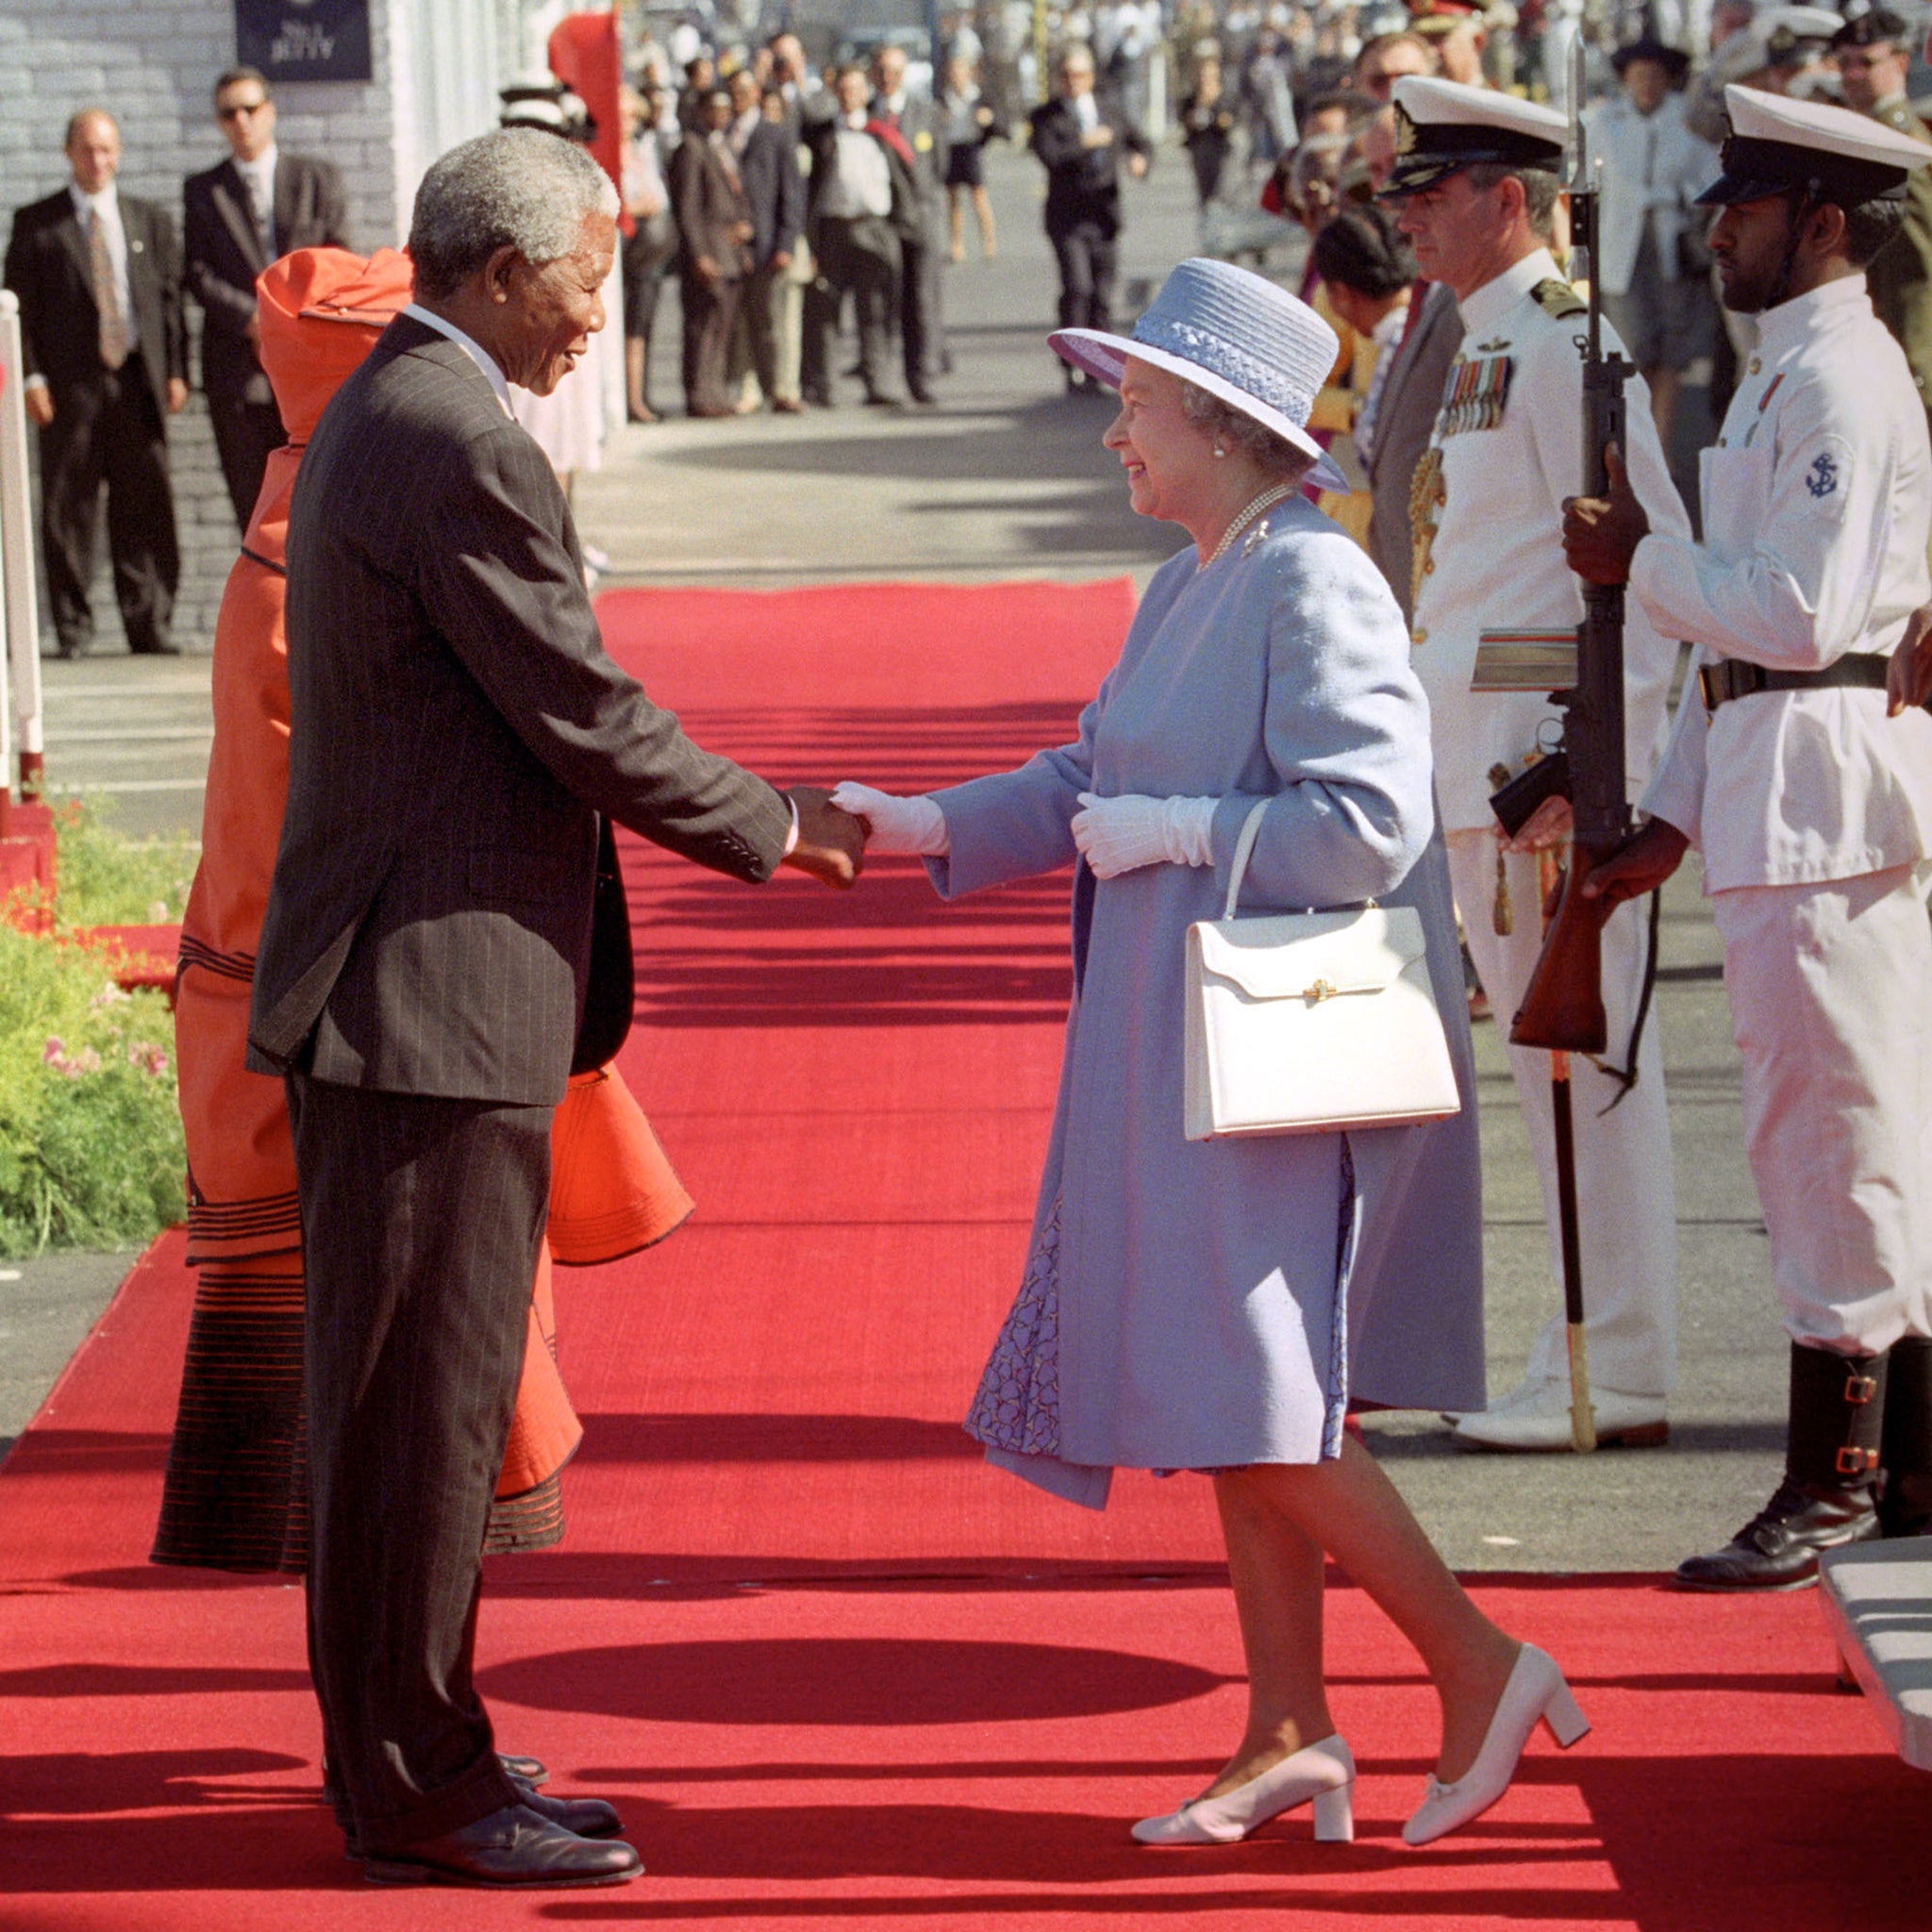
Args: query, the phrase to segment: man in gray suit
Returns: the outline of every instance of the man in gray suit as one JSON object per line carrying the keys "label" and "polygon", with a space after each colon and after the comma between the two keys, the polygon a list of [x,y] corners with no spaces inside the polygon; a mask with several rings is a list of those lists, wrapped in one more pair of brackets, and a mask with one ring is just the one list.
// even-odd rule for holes
{"label": "man in gray suit", "polygon": [[1454,292],[1445,283],[1421,282],[1411,295],[1411,320],[1392,357],[1388,375],[1379,384],[1372,441],[1363,455],[1374,500],[1369,550],[1399,600],[1406,620],[1413,622],[1414,596],[1410,492],[1418,462],[1428,446],[1452,362],[1461,341],[1462,326]]}
{"label": "man in gray suit", "polygon": [[519,1376],[528,1293],[547,1207],[550,1118],[575,1061],[613,1053],[628,1023],[628,924],[607,828],[613,820],[701,864],[755,882],[785,863],[849,886],[863,858],[858,826],[814,790],[785,793],[691,741],[606,655],[586,592],[576,532],[545,458],[508,411],[509,381],[544,395],[586,351],[616,243],[614,191],[583,152],[541,131],[504,129],[453,149],[424,177],[409,235],[418,295],[335,398],[308,447],[291,510],[287,609],[292,719],[288,811],[257,965],[249,1064],[287,1078],[308,1264],[307,1394],[313,1552],[308,1575],[310,1657],[336,1806],[372,1881],[515,1886],[622,1883],[641,1869],[608,1804],[548,1799],[510,1775],[471,1680],[482,1532]]}

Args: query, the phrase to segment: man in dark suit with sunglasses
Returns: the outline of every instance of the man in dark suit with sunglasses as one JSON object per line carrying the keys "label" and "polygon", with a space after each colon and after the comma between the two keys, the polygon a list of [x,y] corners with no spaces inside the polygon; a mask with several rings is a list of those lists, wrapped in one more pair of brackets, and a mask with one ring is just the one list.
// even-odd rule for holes
{"label": "man in dark suit with sunglasses", "polygon": [[221,464],[239,525],[247,528],[270,453],[287,440],[258,352],[255,280],[271,262],[301,247],[348,245],[343,186],[336,167],[325,159],[280,152],[275,138],[276,109],[264,77],[252,68],[235,68],[219,76],[214,91],[215,116],[231,150],[230,158],[185,183],[186,283],[204,313],[200,365]]}

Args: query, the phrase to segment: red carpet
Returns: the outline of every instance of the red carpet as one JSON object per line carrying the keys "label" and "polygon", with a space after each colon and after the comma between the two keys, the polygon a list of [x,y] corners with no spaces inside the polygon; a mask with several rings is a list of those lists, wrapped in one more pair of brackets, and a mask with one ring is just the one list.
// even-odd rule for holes
{"label": "red carpet", "polygon": [[[1105,1517],[1071,1510],[984,1469],[957,1426],[1019,1267],[1051,1102],[1066,980],[1063,880],[941,909],[912,867],[880,863],[850,897],[793,878],[753,891],[632,847],[641,1016],[625,1069],[697,1198],[697,1218],[663,1248],[612,1268],[558,1276],[562,1357],[587,1424],[563,1550],[498,1566],[482,1624],[483,1677],[509,1746],[547,1756],[563,1789],[608,1793],[625,1813],[651,1875],[625,1890],[509,1897],[368,1891],[314,1800],[318,1735],[303,1668],[299,1591],[146,1566],[190,1296],[175,1237],[144,1259],[0,1474],[0,1932],[205,1932],[633,1923],[1100,1925],[1637,1926],[1688,1932],[1921,1925],[1924,1783],[1888,1756],[1860,1700],[1835,1695],[1814,1604],[1686,1599],[1631,1579],[1486,1585],[1496,1614],[1563,1658],[1598,1729],[1571,1755],[1536,1745],[1524,1778],[1481,1827],[1418,1855],[1398,1842],[1434,1748],[1434,1707],[1410,1652],[1353,1591],[1332,1602],[1337,1714],[1363,1766],[1355,1847],[1313,1847],[1305,1816],[1247,1845],[1191,1856],[1134,1848],[1124,1823],[1172,1804],[1218,1762],[1241,1722],[1239,1650],[1205,1484],[1127,1477]],[[1124,630],[1128,594],[1119,586],[617,594],[603,605],[613,645],[700,736],[786,782],[855,776],[907,789],[997,767],[1065,736]]]}

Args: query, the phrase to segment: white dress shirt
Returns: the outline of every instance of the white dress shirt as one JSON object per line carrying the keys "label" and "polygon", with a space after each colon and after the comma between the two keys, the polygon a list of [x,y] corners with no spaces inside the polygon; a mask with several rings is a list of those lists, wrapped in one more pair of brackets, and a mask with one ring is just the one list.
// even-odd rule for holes
{"label": "white dress shirt", "polygon": [[[1491,768],[1500,763],[1515,774],[1556,739],[1557,714],[1541,694],[1471,691],[1479,634],[1486,629],[1574,629],[1584,613],[1579,582],[1568,567],[1561,545],[1562,503],[1583,485],[1581,316],[1557,317],[1534,292],[1547,281],[1568,295],[1551,254],[1540,248],[1460,303],[1465,330],[1424,462],[1441,461],[1442,493],[1424,552],[1426,569],[1416,587],[1414,667],[1429,696],[1443,831],[1491,827]],[[1677,644],[1631,608],[1624,633],[1626,769],[1633,800],[1649,779],[1663,741]],[[1626,437],[1630,475],[1655,526],[1688,540],[1689,523],[1669,475],[1641,376],[1628,384]],[[1606,323],[1605,347],[1622,347]]]}
{"label": "white dress shirt", "polygon": [[[1826,283],[1759,316],[1759,348],[1742,374],[1717,446],[1703,453],[1704,541],[1657,532],[1638,545],[1629,577],[1633,599],[1655,624],[1700,647],[1700,662],[1726,657],[1787,672],[1824,669],[1847,652],[1890,655],[1911,611],[1932,593],[1924,544],[1932,511],[1932,458],[1924,408],[1901,348],[1874,314],[1862,274]],[[1922,709],[1890,721],[1882,691],[1833,688],[1747,694],[1707,713],[1695,679],[1688,683],[1665,761],[1642,803],[1701,847],[1707,891],[1845,878],[1932,857],[1932,718]]]}
{"label": "white dress shirt", "polygon": [[826,182],[819,206],[819,212],[828,218],[853,220],[868,216],[882,217],[890,214],[891,203],[891,173],[885,153],[877,139],[865,132],[866,115],[862,112],[844,118],[837,130],[831,179]]}
{"label": "white dress shirt", "polygon": [[277,147],[272,142],[262,155],[250,161],[234,160],[234,165],[250,197],[264,258],[272,261],[277,255],[274,226],[275,178],[277,160]]}
{"label": "white dress shirt", "polygon": [[486,350],[465,332],[441,316],[415,303],[409,303],[401,312],[445,336],[465,351],[488,379],[506,415],[515,418],[509,388],[502,368]]}

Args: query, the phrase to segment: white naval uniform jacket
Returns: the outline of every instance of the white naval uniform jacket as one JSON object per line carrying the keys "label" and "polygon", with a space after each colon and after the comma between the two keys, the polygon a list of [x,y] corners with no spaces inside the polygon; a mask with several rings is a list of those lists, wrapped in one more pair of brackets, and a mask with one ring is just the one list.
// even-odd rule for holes
{"label": "white naval uniform jacket", "polygon": [[[1717,446],[1703,453],[1704,542],[1656,526],[1635,552],[1629,589],[1653,623],[1700,646],[1699,662],[1728,657],[1788,672],[1822,669],[1850,651],[1889,655],[1899,643],[1908,613],[1929,595],[1925,536],[1932,518],[1932,465],[1925,413],[1902,350],[1874,314],[1862,274],[1831,282],[1761,315],[1759,345],[1731,402]],[[1641,804],[1686,834],[1704,855],[1706,891],[1834,880],[1914,862],[1932,853],[1932,717],[1922,710],[1889,721],[1882,691],[1839,688],[1749,694],[1707,712],[1696,679],[1689,681],[1664,760]]]}
{"label": "white naval uniform jacket", "polygon": [[[1428,695],[1444,833],[1491,825],[1491,767],[1501,763],[1514,774],[1556,741],[1557,712],[1541,693],[1472,693],[1478,634],[1485,629],[1575,628],[1584,615],[1580,584],[1566,563],[1561,541],[1562,501],[1583,488],[1581,315],[1559,320],[1535,295],[1540,284],[1561,281],[1552,255],[1541,248],[1460,303],[1465,332],[1430,444],[1417,471],[1418,494],[1430,496],[1432,454],[1441,463],[1440,501],[1417,508],[1434,526],[1419,533],[1413,666]],[[1627,777],[1633,800],[1649,779],[1664,739],[1669,685],[1675,667],[1676,641],[1660,636],[1633,603],[1624,634]],[[1668,473],[1641,376],[1626,387],[1628,469],[1653,525],[1688,541],[1689,524]],[[1617,340],[1605,325],[1606,347]]]}

